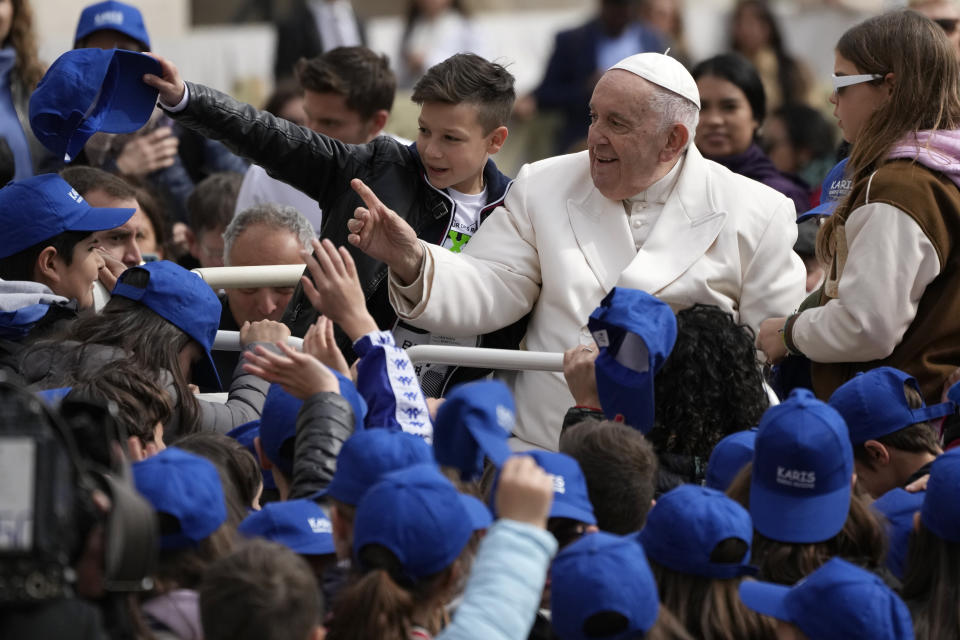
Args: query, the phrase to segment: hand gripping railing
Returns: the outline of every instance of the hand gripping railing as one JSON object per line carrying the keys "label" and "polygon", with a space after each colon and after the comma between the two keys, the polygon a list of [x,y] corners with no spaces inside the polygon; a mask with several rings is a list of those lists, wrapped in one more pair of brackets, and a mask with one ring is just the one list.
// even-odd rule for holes
{"label": "hand gripping railing", "polygon": [[214,289],[233,288],[284,287],[296,286],[305,269],[303,264],[281,265],[197,268],[192,271],[197,274]]}
{"label": "hand gripping railing", "polygon": [[[431,345],[416,345],[405,350],[413,364],[427,363],[518,371],[523,370],[534,370],[559,372],[563,370],[563,353],[535,352],[513,350]],[[239,333],[234,331],[218,331],[213,346],[214,350],[231,351],[241,351]],[[302,348],[302,339],[290,336],[286,343],[295,348]]]}

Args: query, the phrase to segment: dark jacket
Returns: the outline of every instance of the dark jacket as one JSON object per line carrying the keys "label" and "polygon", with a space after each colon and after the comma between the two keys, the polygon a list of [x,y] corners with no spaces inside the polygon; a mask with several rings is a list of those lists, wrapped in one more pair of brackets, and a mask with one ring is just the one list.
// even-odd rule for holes
{"label": "dark jacket", "polygon": [[794,203],[798,215],[810,209],[810,188],[802,179],[797,176],[779,171],[758,145],[754,143],[744,152],[730,156],[709,158],[736,173],[757,181],[776,190],[791,199]]}
{"label": "dark jacket", "polygon": [[307,498],[327,488],[336,469],[336,460],[343,444],[354,432],[355,419],[349,402],[337,393],[323,392],[312,396],[304,402],[297,416],[293,471],[291,482],[289,499]]}
{"label": "dark jacket", "polygon": [[[286,17],[276,23],[277,42],[274,66],[274,79],[292,78],[295,65],[300,58],[312,58],[323,53],[325,49],[317,27],[316,18],[304,0],[298,0]],[[362,44],[367,44],[362,22],[357,19],[357,28]]]}
{"label": "dark jacket", "polygon": [[[415,145],[405,145],[387,136],[380,136],[364,145],[349,145],[255,109],[213,89],[187,82],[190,97],[186,109],[173,115],[182,125],[210,138],[220,140],[232,151],[263,167],[271,177],[282,180],[317,200],[324,213],[320,236],[331,240],[337,246],[347,247],[354,259],[368,309],[381,329],[391,330],[397,319],[387,296],[387,266],[348,244],[347,222],[363,202],[350,186],[352,178],[361,178],[384,203],[404,219],[422,240],[436,244],[442,243],[452,221],[454,204],[448,195],[429,184]],[[301,336],[318,317],[299,285],[283,318],[296,336]],[[481,214],[481,223],[502,201],[511,182],[489,159],[483,172],[488,194],[488,203]],[[525,320],[482,338],[483,347],[516,348],[525,330]],[[350,341],[338,328],[337,343],[349,360],[354,359]],[[453,382],[478,377],[482,372],[461,370],[454,373]]]}
{"label": "dark jacket", "polygon": [[[85,347],[74,341],[39,343],[24,351],[21,357],[20,372],[31,390],[41,390],[68,386],[93,374],[99,369],[115,361],[125,359],[128,355],[119,347],[91,343]],[[225,433],[235,427],[259,418],[269,383],[256,376],[245,372],[239,366],[230,380],[228,399],[223,403],[199,400],[199,430]],[[170,394],[176,407],[179,402],[177,391],[171,374],[166,370],[161,370],[159,382]],[[169,441],[183,433],[179,424],[178,413],[176,409],[164,432],[165,440]],[[252,343],[245,348],[253,350],[259,344],[277,352],[277,347],[269,343]]]}
{"label": "dark jacket", "polygon": [[[566,153],[579,141],[586,137],[589,123],[589,105],[596,79],[605,69],[598,69],[597,50],[604,33],[600,20],[596,18],[576,28],[559,32],[556,36],[554,47],[541,83],[534,92],[539,109],[557,111],[562,116],[562,123],[556,137],[555,149],[556,153]],[[639,23],[630,26],[638,30],[636,53],[650,51],[663,52],[666,48],[666,41],[660,33]]]}

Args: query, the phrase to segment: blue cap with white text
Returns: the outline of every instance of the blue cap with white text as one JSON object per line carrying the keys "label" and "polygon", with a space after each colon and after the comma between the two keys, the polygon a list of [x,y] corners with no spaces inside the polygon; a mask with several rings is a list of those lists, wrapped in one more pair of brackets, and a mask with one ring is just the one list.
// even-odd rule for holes
{"label": "blue cap with white text", "polygon": [[247,538],[260,537],[283,545],[300,555],[325,555],[335,553],[331,522],[319,505],[307,498],[287,501],[268,503],[259,511],[253,511],[238,525],[238,532]]}
{"label": "blue cap with white text", "polygon": [[756,532],[774,540],[795,543],[812,543],[828,540],[839,533],[848,518],[853,470],[852,447],[843,418],[830,406],[816,399],[808,389],[795,389],[783,403],[769,408],[761,419],[756,439],[750,493],[750,512]]}
{"label": "blue cap with white text", "polygon": [[134,6],[113,0],[109,0],[84,7],[79,19],[74,39],[74,48],[82,40],[92,33],[103,30],[112,30],[122,33],[141,44],[144,51],[149,51],[151,47],[149,38],[141,12]]}
{"label": "blue cap with white text", "polygon": [[852,180],[845,175],[848,158],[844,158],[828,172],[822,184],[820,203],[815,207],[799,215],[797,219],[798,224],[810,218],[817,217],[823,217],[832,215],[841,202],[846,198],[852,187]]}
{"label": "blue cap with white text", "polygon": [[128,208],[92,208],[73,187],[56,174],[44,174],[9,183],[0,190],[0,209],[3,213],[3,232],[0,236],[0,258],[8,257],[67,231],[79,231],[92,232],[116,228],[128,221],[136,210]]}
{"label": "blue cap with white text", "polygon": [[654,377],[666,360],[673,348],[677,333],[676,317],[670,306],[644,291],[614,286],[589,317],[588,327],[599,348],[599,354],[595,362],[595,374],[601,407],[607,418],[612,419],[622,415],[627,425],[646,433],[653,427],[655,410],[654,399]]}
{"label": "blue cap with white text", "polygon": [[512,454],[507,442],[514,428],[516,411],[513,397],[504,382],[490,380],[458,385],[446,397],[445,401],[438,410],[433,432],[433,447],[438,464],[457,468],[465,481],[479,478],[483,472],[484,459],[489,458],[498,468]]}

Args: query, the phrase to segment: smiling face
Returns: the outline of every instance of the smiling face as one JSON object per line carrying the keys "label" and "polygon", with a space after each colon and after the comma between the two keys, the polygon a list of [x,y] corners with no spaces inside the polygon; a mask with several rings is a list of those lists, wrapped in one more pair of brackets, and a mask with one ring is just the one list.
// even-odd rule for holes
{"label": "smiling face", "polygon": [[[870,82],[865,82],[841,88],[831,95],[830,100],[835,106],[833,114],[837,119],[844,138],[847,142],[854,143],[870,117],[890,95],[889,85]],[[852,62],[835,52],[834,74],[838,76],[858,75],[863,73]]]}
{"label": "smiling face", "polygon": [[623,70],[611,70],[604,74],[596,86],[590,104],[591,122],[587,138],[591,177],[596,188],[606,197],[613,200],[622,200],[636,195],[668,172],[670,166],[664,167],[659,158],[667,140],[667,133],[663,131],[660,114],[651,109],[650,100],[653,90],[652,85],[638,76]]}
{"label": "smiling face", "polygon": [[479,120],[477,107],[468,103],[451,104],[435,102],[426,102],[422,105],[419,120],[419,132],[416,144],[430,183],[438,189],[452,188],[463,193],[474,194],[481,192],[483,188],[482,173],[488,157],[500,150],[507,136],[507,127],[500,126],[485,134]]}
{"label": "smiling face", "polygon": [[698,78],[697,84],[701,100],[700,118],[696,132],[695,143],[703,155],[709,158],[729,156],[741,153],[747,150],[753,141],[754,133],[759,126],[744,92],[732,82],[716,76],[705,75]]}

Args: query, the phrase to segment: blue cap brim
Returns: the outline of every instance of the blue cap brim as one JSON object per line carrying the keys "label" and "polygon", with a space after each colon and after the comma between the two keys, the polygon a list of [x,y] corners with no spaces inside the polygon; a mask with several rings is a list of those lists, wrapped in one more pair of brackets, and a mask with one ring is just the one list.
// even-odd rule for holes
{"label": "blue cap brim", "polygon": [[93,232],[117,228],[124,224],[132,217],[136,210],[131,208],[100,208],[90,207],[86,213],[70,222],[67,231],[82,231]]}
{"label": "blue cap brim", "polygon": [[786,606],[786,600],[791,588],[783,585],[749,580],[744,580],[739,587],[739,592],[742,602],[750,609],[760,614],[787,622],[791,622]]}
{"label": "blue cap brim", "polygon": [[801,543],[813,543],[825,541],[837,535],[843,527],[848,517],[851,491],[849,484],[831,492],[815,496],[797,496],[774,492],[754,481],[750,490],[750,510],[755,530],[766,537],[782,542]]}
{"label": "blue cap brim", "polygon": [[486,505],[480,500],[473,496],[465,494],[461,494],[461,501],[468,512],[472,528],[475,531],[488,529],[493,524],[493,517]]}
{"label": "blue cap brim", "polygon": [[829,201],[831,202],[822,203],[816,207],[805,212],[797,217],[796,221],[798,224],[814,217],[827,217],[833,214],[839,204],[839,201]]}
{"label": "blue cap brim", "polygon": [[503,464],[513,453],[507,442],[509,435],[503,437],[482,427],[473,428],[472,422],[468,420],[466,423],[466,427],[470,432],[478,446],[485,456],[490,459],[497,468],[500,468]]}
{"label": "blue cap brim", "polygon": [[595,516],[592,512],[564,503],[554,499],[549,514],[549,518],[566,518],[591,525],[596,525],[597,523]]}

